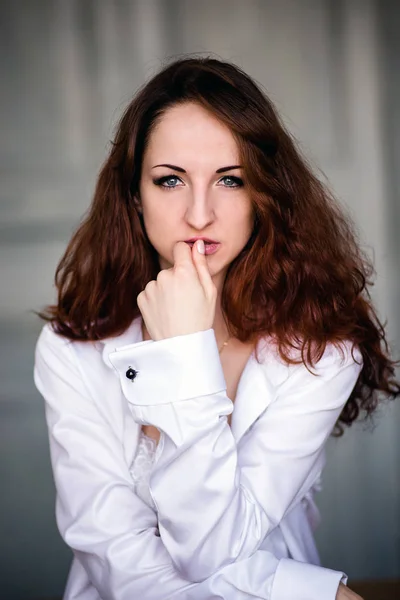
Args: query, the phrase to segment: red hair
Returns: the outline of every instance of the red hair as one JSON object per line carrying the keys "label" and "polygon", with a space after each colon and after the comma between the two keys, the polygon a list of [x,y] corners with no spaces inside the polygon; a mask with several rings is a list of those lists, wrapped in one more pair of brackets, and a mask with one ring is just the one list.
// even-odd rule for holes
{"label": "red hair", "polygon": [[[312,366],[322,355],[328,342],[338,345],[346,340],[352,341],[361,351],[364,366],[340,417],[338,432],[343,430],[340,423],[350,425],[362,411],[369,416],[377,406],[379,392],[394,398],[400,394],[400,387],[394,378],[395,364],[389,357],[385,333],[372,304],[366,287],[371,284],[372,267],[358,246],[351,222],[343,213],[327,188],[314,174],[280,120],[272,103],[251,78],[235,65],[210,58],[186,58],[172,63],[155,76],[136,94],[121,118],[111,150],[100,172],[90,211],[72,238],[57,268],[55,280],[58,291],[58,302],[41,313],[41,317],[51,322],[57,333],[74,340],[96,340],[122,333],[140,313],[135,299],[150,280],[155,279],[160,268],[156,253],[148,239],[135,202],[138,192],[143,154],[153,127],[168,108],[184,102],[197,102],[229,127],[237,142],[242,160],[245,182],[254,205],[254,225],[252,234],[246,246],[229,267],[221,296],[222,309],[231,334],[243,341],[256,341],[266,335],[275,339],[281,357],[288,362],[302,362]],[[293,359],[293,349],[300,351],[300,358]]]}

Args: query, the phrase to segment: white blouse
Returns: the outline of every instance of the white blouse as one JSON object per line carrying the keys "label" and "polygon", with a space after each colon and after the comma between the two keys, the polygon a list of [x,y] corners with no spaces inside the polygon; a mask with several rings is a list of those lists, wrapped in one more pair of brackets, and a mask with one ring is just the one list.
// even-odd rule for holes
{"label": "white blouse", "polygon": [[[241,375],[234,405],[228,396],[213,329],[159,341],[142,341],[140,317],[121,335],[95,343],[70,341],[58,335],[46,324],[36,346],[34,381],[44,397],[54,479],[57,493],[56,516],[61,536],[75,554],[63,600],[233,600],[334,600],[339,582],[347,579],[343,573],[320,567],[312,532],[318,515],[312,498],[325,463],[324,445],[354,386],[362,366],[360,353],[345,343],[342,352],[330,344],[312,372],[302,364],[284,364],[268,339],[259,346],[260,362],[252,353]],[[141,427],[148,423],[161,431],[159,445],[141,435]]]}

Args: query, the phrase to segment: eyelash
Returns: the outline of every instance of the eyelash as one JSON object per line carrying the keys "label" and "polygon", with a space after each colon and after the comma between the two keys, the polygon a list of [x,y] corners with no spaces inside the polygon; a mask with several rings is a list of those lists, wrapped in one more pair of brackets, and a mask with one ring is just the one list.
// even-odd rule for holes
{"label": "eyelash", "polygon": [[[176,179],[182,181],[178,176],[174,175],[167,176],[163,176],[159,178],[153,180],[154,184],[161,187],[166,190],[172,190],[179,186],[164,186],[163,184],[170,179]],[[230,179],[237,185],[227,186],[223,186],[229,189],[237,189],[243,186],[243,182],[241,178],[230,175],[222,177],[220,181],[224,179]]]}

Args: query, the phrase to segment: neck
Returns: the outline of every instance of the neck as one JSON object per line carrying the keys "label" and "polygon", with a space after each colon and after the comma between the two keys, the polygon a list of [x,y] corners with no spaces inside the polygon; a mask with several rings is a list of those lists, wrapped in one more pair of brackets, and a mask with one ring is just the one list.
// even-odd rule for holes
{"label": "neck", "polygon": [[218,347],[221,348],[222,344],[227,340],[230,334],[229,333],[226,321],[223,315],[220,302],[220,295],[218,294],[214,320],[213,327]]}

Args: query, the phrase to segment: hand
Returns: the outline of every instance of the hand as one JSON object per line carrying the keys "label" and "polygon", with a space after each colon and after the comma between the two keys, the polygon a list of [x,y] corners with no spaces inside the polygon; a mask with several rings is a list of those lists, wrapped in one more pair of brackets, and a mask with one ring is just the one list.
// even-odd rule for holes
{"label": "hand", "polygon": [[137,304],[149,334],[153,340],[159,340],[171,337],[193,333],[209,329],[213,326],[214,320],[217,295],[217,290],[212,280],[205,255],[198,251],[196,242],[191,249],[189,245],[184,242],[177,242],[173,250],[174,264],[173,268],[161,270],[158,274],[157,281],[151,280],[137,297]]}
{"label": "hand", "polygon": [[336,600],[363,600],[361,596],[360,596],[345,585],[342,583],[340,583],[338,589],[336,597]]}

